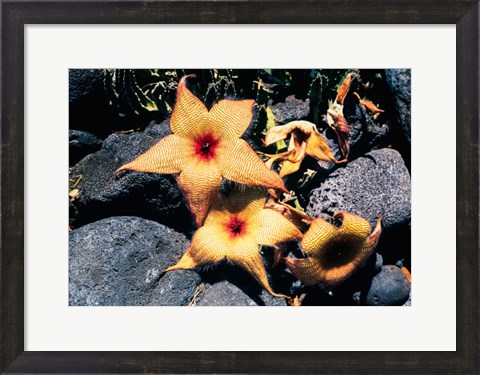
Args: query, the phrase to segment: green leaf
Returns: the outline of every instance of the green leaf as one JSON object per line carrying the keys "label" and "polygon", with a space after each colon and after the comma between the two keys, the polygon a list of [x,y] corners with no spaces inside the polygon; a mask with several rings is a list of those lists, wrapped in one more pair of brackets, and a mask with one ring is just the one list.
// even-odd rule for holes
{"label": "green leaf", "polygon": [[[266,128],[267,130],[277,125],[276,124],[275,118],[273,112],[269,106],[267,106],[266,109],[267,120],[266,124]],[[284,140],[279,140],[281,141],[276,142],[276,149],[277,153],[281,150],[285,149],[287,148],[286,144]]]}

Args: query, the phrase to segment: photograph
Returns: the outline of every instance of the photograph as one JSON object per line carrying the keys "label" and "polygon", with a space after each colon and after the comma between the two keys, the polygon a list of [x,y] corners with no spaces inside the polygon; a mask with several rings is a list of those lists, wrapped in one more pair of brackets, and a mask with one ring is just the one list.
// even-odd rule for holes
{"label": "photograph", "polygon": [[386,306],[411,307],[412,303],[411,200],[411,69],[328,68],[282,69],[237,69],[233,68],[173,69],[69,69],[68,242],[68,306],[268,306],[283,307],[316,306]]}

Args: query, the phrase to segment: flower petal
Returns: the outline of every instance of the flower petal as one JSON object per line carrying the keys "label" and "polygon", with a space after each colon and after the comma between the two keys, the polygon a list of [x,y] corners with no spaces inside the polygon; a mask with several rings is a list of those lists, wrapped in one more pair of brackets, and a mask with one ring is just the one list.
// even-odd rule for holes
{"label": "flower petal", "polygon": [[194,154],[194,148],[191,141],[174,134],[166,137],[161,140],[144,153],[139,156],[131,162],[119,168],[115,173],[116,174],[123,170],[130,170],[140,172],[161,173],[159,174],[179,173],[184,167],[185,169],[186,161]]}
{"label": "flower petal", "polygon": [[381,217],[370,237],[370,226],[367,220],[353,214],[343,212],[333,216],[337,219],[342,219],[342,225],[338,228],[322,219],[315,219],[310,228],[304,236],[302,243],[303,248],[307,254],[307,259],[286,259],[286,265],[298,279],[308,286],[322,282],[326,288],[332,288],[349,278],[356,270],[368,260],[377,245],[381,230]]}
{"label": "flower petal", "polygon": [[176,269],[189,269],[202,266],[208,264],[217,262],[225,258],[226,254],[225,249],[228,249],[229,244],[224,236],[213,226],[203,226],[196,231],[192,239],[192,242],[190,246],[177,264],[166,269],[165,271],[168,271]]}
{"label": "flower petal", "polygon": [[275,172],[271,171],[255,153],[249,145],[243,139],[235,139],[230,141],[226,147],[222,156],[219,160],[219,167],[223,177],[232,181],[248,185],[270,188],[280,189],[286,191],[282,179]]}
{"label": "flower petal", "polygon": [[334,215],[335,219],[342,219],[342,224],[339,228],[343,235],[353,240],[354,239],[361,241],[364,241],[370,235],[371,228],[367,220],[359,216],[349,213],[345,212],[341,212]]}
{"label": "flower petal", "polygon": [[252,187],[245,187],[235,187],[227,196],[215,201],[212,205],[205,220],[204,225],[218,225],[221,229],[226,228],[231,220],[233,215],[245,222],[246,227],[246,231],[245,235],[252,236],[258,223],[254,220],[260,213],[263,209],[265,204],[265,193],[264,189]]}
{"label": "flower petal", "polygon": [[307,255],[315,256],[323,246],[325,246],[332,237],[335,236],[338,230],[335,226],[321,218],[318,218],[313,220],[308,231],[304,235],[301,243],[302,247]]}
{"label": "flower petal", "polygon": [[252,238],[248,236],[236,242],[234,248],[230,250],[227,256],[227,259],[248,271],[271,295],[278,297],[285,297],[287,296],[275,293],[271,288],[269,284],[267,275],[263,261],[259,251],[259,246]]}
{"label": "flower petal", "polygon": [[196,222],[197,228],[202,225],[209,209],[214,200],[218,198],[222,180],[221,176],[215,164],[211,163],[207,163],[200,161],[193,161],[184,168],[178,177],[177,181],[183,191]]}
{"label": "flower petal", "polygon": [[211,109],[209,113],[209,116],[212,126],[214,126],[221,135],[231,138],[239,138],[245,131],[251,123],[253,115],[253,108],[254,100],[236,100],[224,99],[215,104]]}
{"label": "flower petal", "polygon": [[317,284],[322,281],[322,275],[321,271],[319,267],[319,263],[316,259],[311,257],[299,259],[288,257],[285,259],[285,263],[288,269],[292,272],[295,277],[301,281],[306,285],[313,285]]}
{"label": "flower petal", "polygon": [[211,129],[208,119],[208,111],[204,103],[191,92],[186,86],[186,79],[190,76],[185,76],[180,81],[178,85],[176,102],[170,121],[170,126],[173,133],[192,139],[203,135]]}
{"label": "flower petal", "polygon": [[282,215],[276,211],[271,209],[264,209],[260,212],[258,225],[254,233],[255,240],[260,244],[270,246],[274,246],[287,241],[298,240],[302,238],[302,234],[296,226]]}
{"label": "flower petal", "polygon": [[225,205],[229,212],[235,213],[239,213],[241,217],[247,219],[260,213],[264,207],[266,198],[265,190],[257,187],[236,187],[229,193],[228,197],[225,201]]}
{"label": "flower petal", "polygon": [[307,154],[316,158],[320,160],[329,161],[335,163],[340,163],[344,161],[338,161],[333,154],[333,153],[327,142],[323,136],[317,131],[319,130],[314,129],[311,134],[310,138],[305,142],[307,143],[306,152]]}

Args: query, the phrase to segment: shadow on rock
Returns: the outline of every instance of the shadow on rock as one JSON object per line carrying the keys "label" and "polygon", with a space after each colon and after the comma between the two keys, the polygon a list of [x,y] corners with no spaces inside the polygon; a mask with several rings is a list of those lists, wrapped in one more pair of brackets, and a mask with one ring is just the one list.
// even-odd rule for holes
{"label": "shadow on rock", "polygon": [[117,178],[114,174],[116,169],[132,160],[147,150],[161,139],[171,133],[167,122],[148,127],[144,132],[137,132],[126,135],[112,134],[104,142],[101,150],[84,158],[70,170],[70,179],[74,181],[81,178],[77,186],[78,196],[70,204],[70,220],[69,225],[74,228],[111,216],[137,216],[162,223],[182,232],[189,234],[193,229],[193,222],[182,193],[177,184],[173,175],[164,175],[148,173],[127,172]]}
{"label": "shadow on rock", "polygon": [[200,299],[197,305],[202,306],[286,306],[286,301],[282,298],[272,296],[262,288],[250,274],[241,268],[224,261],[214,266],[202,269],[200,272],[202,279],[206,284],[204,295]]}

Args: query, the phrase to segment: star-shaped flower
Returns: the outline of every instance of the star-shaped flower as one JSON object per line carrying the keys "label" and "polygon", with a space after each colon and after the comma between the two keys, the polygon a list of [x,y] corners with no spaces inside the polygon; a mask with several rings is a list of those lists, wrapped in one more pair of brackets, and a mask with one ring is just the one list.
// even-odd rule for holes
{"label": "star-shaped flower", "polygon": [[274,246],[287,241],[299,240],[303,235],[295,225],[274,210],[264,208],[265,202],[265,195],[263,190],[249,187],[244,192],[237,189],[232,190],[228,197],[224,197],[214,203],[206,218],[204,225],[195,232],[190,246],[177,264],[167,269],[166,271],[177,269],[189,269],[220,261],[224,258],[245,269],[273,296],[286,297],[276,293],[269,286],[267,275],[259,249],[259,244],[270,246]]}
{"label": "star-shaped flower", "polygon": [[364,264],[373,252],[378,242],[381,232],[381,217],[378,221],[372,233],[369,223],[363,218],[350,213],[342,212],[335,215],[334,219],[342,219],[342,224],[338,227],[320,218],[314,219],[309,229],[305,234],[301,243],[307,257],[301,259],[285,258],[286,264],[295,276],[306,285],[314,285],[321,282],[327,288],[332,288],[349,278],[358,268]]}
{"label": "star-shaped flower", "polygon": [[252,122],[254,100],[221,100],[210,109],[186,87],[186,76],[181,79],[178,85],[177,100],[170,121],[171,130],[174,134],[168,136],[131,162],[118,169],[116,173],[124,170],[168,174],[179,173],[177,180],[185,195],[198,227],[202,224],[210,206],[220,191],[222,177],[246,185],[286,190],[280,177],[266,166],[245,141],[239,138]]}

